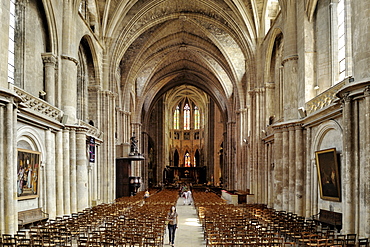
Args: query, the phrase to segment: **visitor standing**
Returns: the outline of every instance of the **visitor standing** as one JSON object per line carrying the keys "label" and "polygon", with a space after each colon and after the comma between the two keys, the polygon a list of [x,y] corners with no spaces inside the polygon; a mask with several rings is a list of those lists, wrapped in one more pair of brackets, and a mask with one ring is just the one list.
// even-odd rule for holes
{"label": "visitor standing", "polygon": [[175,233],[177,228],[178,220],[178,216],[175,205],[174,207],[173,205],[168,213],[167,218],[168,223],[169,239],[169,244],[172,246],[174,246]]}

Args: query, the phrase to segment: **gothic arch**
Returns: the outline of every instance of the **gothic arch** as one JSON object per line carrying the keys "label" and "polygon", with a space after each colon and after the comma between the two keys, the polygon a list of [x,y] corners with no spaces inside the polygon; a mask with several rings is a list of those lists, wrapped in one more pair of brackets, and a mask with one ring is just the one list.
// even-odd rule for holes
{"label": "gothic arch", "polygon": [[37,151],[41,153],[40,157],[40,161],[45,162],[47,153],[46,151],[46,147],[44,145],[45,142],[38,132],[33,128],[29,126],[25,126],[20,128],[17,130],[17,135],[16,139],[17,143],[17,147],[25,149],[30,148],[31,148],[31,151]]}
{"label": "gothic arch", "polygon": [[312,146],[310,155],[311,159],[315,159],[315,153],[316,151],[334,147],[336,148],[338,153],[340,153],[343,149],[342,145],[343,145],[342,139],[343,133],[343,131],[341,127],[337,121],[331,120],[330,121],[323,123],[319,126],[316,134],[313,139],[313,144]]}

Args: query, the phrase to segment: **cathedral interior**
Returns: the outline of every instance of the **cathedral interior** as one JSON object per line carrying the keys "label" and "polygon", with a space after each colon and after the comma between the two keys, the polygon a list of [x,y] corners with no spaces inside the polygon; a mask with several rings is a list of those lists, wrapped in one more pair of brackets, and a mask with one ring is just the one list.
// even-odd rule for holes
{"label": "cathedral interior", "polygon": [[196,187],[253,195],[253,203],[296,214],[308,219],[324,211],[341,216],[341,234],[355,234],[366,239],[370,236],[370,1],[364,0],[63,0],[3,0],[0,6],[1,25],[0,64],[0,234],[16,234],[23,211],[41,209],[51,219],[80,212],[87,208],[114,202],[119,196],[130,196],[131,181],[140,183],[137,193],[151,188],[174,187],[186,182]]}

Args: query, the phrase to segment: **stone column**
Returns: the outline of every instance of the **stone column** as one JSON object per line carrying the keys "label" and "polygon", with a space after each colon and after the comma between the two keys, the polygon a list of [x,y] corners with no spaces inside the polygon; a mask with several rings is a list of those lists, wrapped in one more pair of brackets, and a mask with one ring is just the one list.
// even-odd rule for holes
{"label": "stone column", "polygon": [[274,197],[275,195],[274,205],[273,205],[275,209],[279,211],[283,209],[283,162],[282,158],[283,154],[283,137],[282,130],[283,129],[279,128],[275,130],[275,136],[274,151],[275,157],[274,172],[275,170],[274,177],[275,190]]}
{"label": "stone column", "polygon": [[45,187],[46,185],[46,195],[47,201],[46,199],[47,211],[50,219],[55,219],[56,215],[56,190],[55,167],[54,158],[53,145],[52,134],[50,129],[48,129],[45,133],[45,137],[46,157],[46,162],[45,166],[46,180]]}
{"label": "stone column", "polygon": [[70,141],[69,128],[65,128],[63,131],[63,200],[63,204],[64,214],[71,214],[70,190]]}
{"label": "stone column", "polygon": [[226,161],[228,169],[228,172],[227,189],[232,190],[236,189],[235,188],[235,173],[236,175],[235,166],[235,148],[236,150],[234,137],[235,135],[235,122],[233,121],[227,123],[227,154]]}
{"label": "stone column", "polygon": [[71,213],[76,213],[78,212],[77,197],[77,187],[76,182],[77,184],[76,175],[76,149],[77,151],[76,142],[76,131],[75,127],[71,127],[69,137],[70,135],[70,140],[69,144],[70,148],[70,196],[69,194],[71,209]]}
{"label": "stone column", "polygon": [[[366,149],[366,160],[364,164],[364,177],[366,178],[370,178],[370,127],[369,129],[370,123],[370,110],[369,112],[370,106],[370,86],[366,86],[364,94],[365,94],[365,109],[367,109],[365,116],[365,126],[367,126],[366,131],[366,135],[365,140],[366,146],[365,151]],[[367,207],[366,208],[365,214],[364,225],[367,226],[364,232],[366,236],[370,236],[370,196],[366,196],[365,199],[364,203]],[[370,184],[368,181],[365,185],[364,192],[365,195],[370,195]]]}
{"label": "stone column", "polygon": [[44,79],[46,95],[46,101],[52,105],[55,105],[55,97],[56,99],[55,88],[56,83],[55,80],[55,67],[57,59],[56,58],[53,54],[49,53],[45,53],[41,55],[44,63]]}
{"label": "stone column", "polygon": [[289,162],[289,134],[287,126],[283,126],[282,141],[282,154],[283,178],[283,190],[282,188],[283,197],[282,195],[283,201],[283,210],[287,211],[289,208],[289,178],[290,174],[289,169],[290,169]]}
{"label": "stone column", "polygon": [[63,134],[62,130],[58,130],[56,134],[55,143],[55,151],[56,157],[55,155],[56,176],[56,215],[61,217],[64,213],[64,207],[63,186],[64,188],[63,181]]}
{"label": "stone column", "polygon": [[75,23],[74,16],[78,16],[75,9],[73,1],[63,1],[63,17],[62,44],[61,67],[61,71],[62,97],[62,103],[64,114],[68,116],[67,124],[76,124],[77,102],[77,68],[78,60],[73,55],[77,56],[78,50],[78,46],[70,45],[76,43],[75,37],[76,33],[75,28]]}
{"label": "stone column", "polygon": [[143,153],[145,153],[145,160],[141,161],[142,165],[141,180],[142,181],[141,188],[143,190],[147,189],[149,187],[148,174],[149,153],[148,146],[148,134],[147,132],[143,132],[142,139],[143,145]]}
{"label": "stone column", "polygon": [[296,168],[295,175],[296,173],[295,182],[295,208],[294,212],[299,215],[303,217],[305,211],[304,207],[304,173],[305,175],[304,168],[304,153],[303,132],[302,127],[300,124],[295,126],[295,160]]}
{"label": "stone column", "polygon": [[[84,209],[88,207],[88,199],[89,195],[88,186],[88,174],[87,167],[88,163],[87,156],[86,130],[86,128],[81,127],[76,130],[76,183],[77,205],[77,211],[80,212]],[[110,182],[114,182],[112,179]]]}
{"label": "stone column", "polygon": [[17,193],[15,190],[17,181],[16,177],[16,166],[15,155],[14,138],[15,140],[14,131],[14,117],[16,116],[13,111],[14,111],[14,107],[12,102],[8,102],[5,104],[4,115],[4,139],[3,143],[5,152],[4,155],[4,190],[0,193],[4,193],[4,201],[5,227],[3,232],[7,234],[14,234],[17,229],[17,225],[18,223],[16,219],[17,205]]}
{"label": "stone column", "polygon": [[287,211],[292,212],[296,211],[295,210],[296,186],[296,159],[295,161],[296,155],[296,147],[295,142],[296,144],[295,135],[295,127],[296,126],[292,125],[288,127],[289,131],[289,145],[288,143],[289,149],[289,153],[288,157],[289,163],[288,161],[289,179],[288,177],[289,181],[288,180],[289,186],[288,185],[289,190],[288,193],[289,201]]}
{"label": "stone column", "polygon": [[306,137],[306,145],[304,146],[308,147],[306,150],[306,176],[305,189],[306,195],[305,200],[306,202],[305,215],[302,216],[308,217],[312,215],[313,215],[312,208],[313,203],[312,196],[312,188],[311,186],[313,173],[311,163],[311,150],[310,148],[312,144],[311,137],[311,128],[308,128],[306,132],[307,132]]}
{"label": "stone column", "polygon": [[298,98],[297,100],[298,86],[298,80],[297,69],[298,63],[297,40],[297,7],[296,0],[285,0],[283,6],[282,11],[284,18],[284,51],[282,64],[283,66],[283,97],[283,101],[284,111],[283,115],[285,121],[297,118]]}
{"label": "stone column", "polygon": [[343,231],[345,234],[349,233],[353,233],[355,229],[355,214],[356,210],[354,203],[354,181],[355,177],[353,164],[354,154],[352,136],[353,132],[352,125],[353,118],[352,109],[352,100],[348,92],[343,98],[343,157],[344,162],[342,170],[343,172],[343,207],[344,205],[343,214],[343,222],[347,222],[343,226]]}
{"label": "stone column", "polygon": [[[6,193],[5,186],[5,175],[4,177],[5,171],[5,149],[6,145],[5,138],[5,133],[4,128],[5,124],[2,122],[0,125],[0,191],[3,193],[0,193],[0,234],[4,234],[5,224],[5,210],[4,206],[5,202],[5,191]],[[0,101],[0,118],[3,122],[6,118],[5,117],[6,108],[4,103]]]}

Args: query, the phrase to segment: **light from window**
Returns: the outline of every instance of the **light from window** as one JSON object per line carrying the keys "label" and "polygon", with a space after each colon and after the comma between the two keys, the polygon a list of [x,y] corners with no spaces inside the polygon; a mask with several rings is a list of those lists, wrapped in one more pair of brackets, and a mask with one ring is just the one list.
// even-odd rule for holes
{"label": "light from window", "polygon": [[197,106],[195,106],[194,109],[194,129],[199,129],[200,127],[200,119],[199,110]]}
{"label": "light from window", "polygon": [[190,108],[187,102],[186,105],[184,107],[184,130],[190,130]]}
{"label": "light from window", "polygon": [[180,116],[180,112],[179,108],[180,110],[179,106],[177,106],[174,112],[174,129],[179,129],[180,125],[179,124],[180,120],[179,122]]}
{"label": "light from window", "polygon": [[185,158],[185,167],[190,167],[191,165],[190,158],[190,154],[187,152],[186,151]]}
{"label": "light from window", "polygon": [[15,27],[16,23],[15,10],[15,0],[10,0],[10,12],[9,31],[9,37],[8,56],[8,82],[14,84],[15,60],[15,55],[14,57],[15,49]]}
{"label": "light from window", "polygon": [[338,3],[337,8],[338,28],[338,56],[339,76],[339,81],[341,81],[345,78],[346,70],[346,45],[345,18],[345,5],[344,0],[339,0]]}

